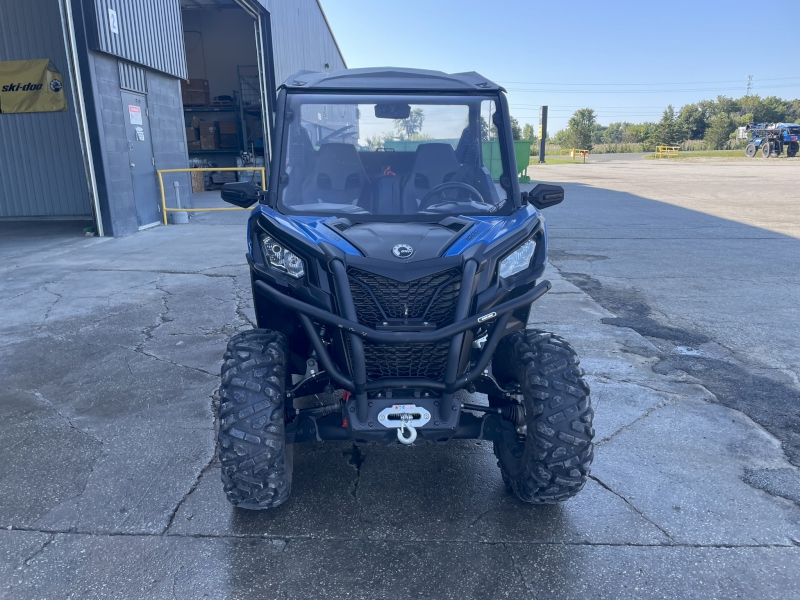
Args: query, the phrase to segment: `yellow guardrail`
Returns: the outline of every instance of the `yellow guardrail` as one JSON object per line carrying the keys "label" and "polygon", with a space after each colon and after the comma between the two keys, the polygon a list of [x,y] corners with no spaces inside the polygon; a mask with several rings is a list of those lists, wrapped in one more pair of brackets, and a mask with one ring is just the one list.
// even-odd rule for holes
{"label": "yellow guardrail", "polygon": [[170,208],[166,207],[165,191],[163,177],[163,173],[194,172],[238,171],[261,171],[261,176],[262,190],[266,190],[265,167],[252,166],[248,167],[192,168],[164,169],[157,171],[159,179],[163,220],[163,225],[168,225],[167,212],[214,212],[219,211],[250,210],[245,208],[235,207],[209,208],[192,209],[186,208]]}
{"label": "yellow guardrail", "polygon": [[585,164],[586,158],[590,151],[586,149],[571,148],[569,149],[563,149],[560,151],[560,155],[568,155],[573,161],[577,158],[582,158]]}
{"label": "yellow guardrail", "polygon": [[665,146],[656,146],[654,157],[658,158],[678,156],[680,150],[680,146]]}

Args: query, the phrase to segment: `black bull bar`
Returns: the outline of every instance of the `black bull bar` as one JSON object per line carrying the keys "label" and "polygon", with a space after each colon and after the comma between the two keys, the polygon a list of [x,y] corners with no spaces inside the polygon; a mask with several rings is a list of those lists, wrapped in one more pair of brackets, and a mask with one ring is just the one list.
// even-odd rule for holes
{"label": "black bull bar", "polygon": [[[353,392],[359,421],[366,421],[368,404],[367,392],[395,388],[419,388],[442,392],[441,414],[446,415],[452,410],[453,392],[462,389],[478,378],[488,365],[514,311],[535,301],[552,288],[550,281],[542,281],[526,293],[497,305],[491,310],[467,317],[472,294],[471,280],[475,277],[476,263],[468,260],[464,270],[464,280],[456,311],[456,322],[437,330],[413,332],[381,331],[362,325],[355,320],[355,311],[344,264],[334,259],[330,264],[336,285],[336,294],[343,313],[354,318],[346,318],[329,312],[287,295],[261,281],[255,281],[255,289],[274,303],[296,312],[318,359],[330,378],[344,389]],[[428,344],[440,341],[451,338],[451,350],[443,381],[417,377],[397,377],[366,381],[362,340],[386,344]],[[312,319],[341,329],[349,335],[353,352],[353,377],[343,373],[335,365]],[[478,360],[467,372],[458,376],[456,372],[464,331],[494,322]]]}

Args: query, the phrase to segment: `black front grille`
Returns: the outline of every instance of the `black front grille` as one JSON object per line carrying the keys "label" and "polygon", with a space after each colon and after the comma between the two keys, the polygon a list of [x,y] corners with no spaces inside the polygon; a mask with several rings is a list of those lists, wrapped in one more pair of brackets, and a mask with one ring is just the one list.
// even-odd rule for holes
{"label": "black front grille", "polygon": [[432,344],[380,344],[364,341],[364,351],[367,375],[369,379],[373,380],[385,377],[421,377],[436,380],[440,380],[444,371],[450,341],[445,341]]}
{"label": "black front grille", "polygon": [[372,327],[389,319],[407,319],[433,322],[439,327],[452,323],[461,282],[461,270],[453,269],[407,282],[402,282],[359,269],[351,268],[348,272],[351,290],[359,321],[363,324]]}
{"label": "black front grille", "polygon": [[[435,323],[439,329],[453,322],[461,281],[461,270],[452,269],[407,282],[402,282],[360,269],[350,268],[347,273],[359,322],[372,328],[386,321],[408,320]],[[432,344],[378,344],[364,341],[364,347],[367,375],[372,380],[384,377],[422,377],[438,380],[442,378],[450,342],[446,340]]]}

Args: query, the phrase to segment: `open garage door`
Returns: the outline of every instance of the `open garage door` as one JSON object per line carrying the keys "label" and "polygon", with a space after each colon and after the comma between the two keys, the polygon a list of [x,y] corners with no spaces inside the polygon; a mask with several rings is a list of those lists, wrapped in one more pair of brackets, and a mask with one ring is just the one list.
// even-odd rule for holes
{"label": "open garage door", "polygon": [[[252,165],[268,167],[274,91],[275,87],[270,60],[269,19],[267,11],[258,3],[232,0],[181,0],[188,78],[181,86],[189,161],[191,166],[210,167],[232,167]],[[225,182],[234,180],[236,175],[230,172],[204,173],[202,184],[197,177],[193,182],[193,192],[217,188]]]}

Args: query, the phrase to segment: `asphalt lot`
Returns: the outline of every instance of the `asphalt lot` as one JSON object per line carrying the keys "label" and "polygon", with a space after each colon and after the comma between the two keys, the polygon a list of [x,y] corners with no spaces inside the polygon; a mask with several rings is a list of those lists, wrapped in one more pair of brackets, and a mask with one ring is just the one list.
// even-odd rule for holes
{"label": "asphalt lot", "polygon": [[223,497],[216,460],[211,408],[226,338],[253,325],[242,213],[205,214],[186,226],[161,227],[123,239],[89,239],[67,225],[35,244],[12,244],[0,223],[0,448],[0,598],[589,598],[786,598],[800,596],[800,493],[798,489],[798,277],[800,222],[797,198],[800,164],[730,163],[676,164],[621,160],[600,164],[536,167],[536,178],[567,183],[567,201],[548,211],[553,290],[536,304],[531,325],[561,333],[574,344],[589,375],[596,412],[597,448],[591,481],[575,500],[553,507],[527,507],[506,494],[489,444],[475,441],[413,448],[355,448],[345,443],[308,444],[295,449],[293,500],[273,512],[249,513],[233,510]]}

